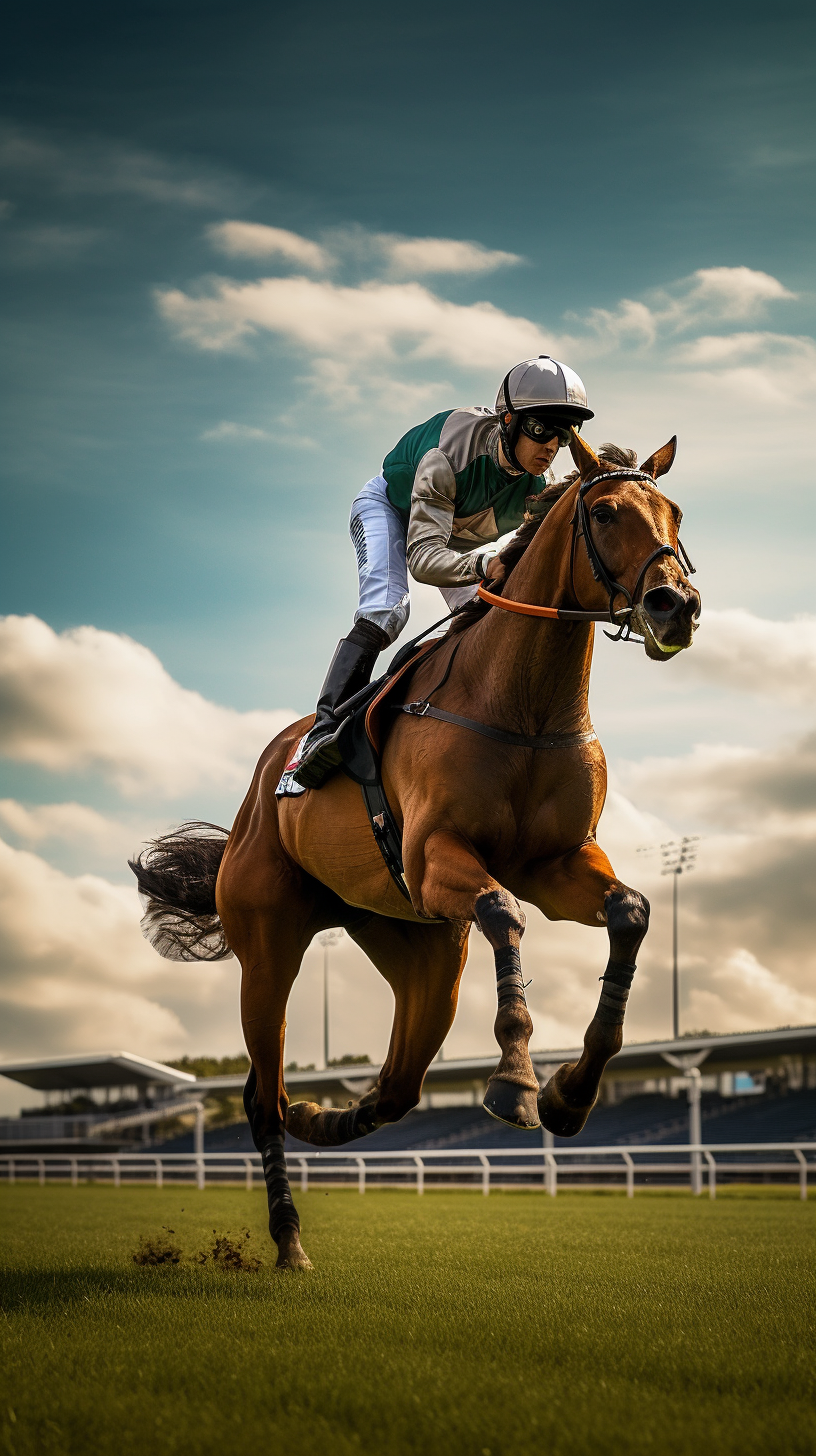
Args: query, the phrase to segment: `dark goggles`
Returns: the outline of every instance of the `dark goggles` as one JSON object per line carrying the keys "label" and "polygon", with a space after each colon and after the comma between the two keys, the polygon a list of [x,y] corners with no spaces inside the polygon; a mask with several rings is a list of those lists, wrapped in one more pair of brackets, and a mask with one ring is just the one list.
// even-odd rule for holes
{"label": "dark goggles", "polygon": [[531,414],[522,414],[520,421],[520,428],[522,433],[536,443],[545,443],[557,437],[559,448],[563,448],[569,444],[571,437],[570,425],[563,422],[548,421]]}

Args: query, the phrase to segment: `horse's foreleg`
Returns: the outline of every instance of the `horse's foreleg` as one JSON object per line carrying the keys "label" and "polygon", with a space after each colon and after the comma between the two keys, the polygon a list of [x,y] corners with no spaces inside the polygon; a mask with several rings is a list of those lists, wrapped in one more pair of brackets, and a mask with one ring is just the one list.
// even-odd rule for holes
{"label": "horse's foreleg", "polygon": [[580,1131],[597,1099],[600,1082],[606,1064],[622,1047],[625,1009],[636,966],[636,955],[648,929],[650,904],[642,894],[620,883],[603,851],[594,842],[541,869],[537,891],[530,897],[549,918],[571,920],[590,925],[606,924],[611,952],[602,980],[602,987],[597,1009],[584,1037],[584,1050],[577,1063],[563,1064],[543,1088],[537,1101],[543,1126],[559,1136],[573,1136]]}
{"label": "horse's foreleg", "polygon": [[525,916],[516,898],[489,875],[469,844],[453,832],[440,829],[429,836],[424,846],[424,871],[421,887],[421,900],[424,914],[476,922],[493,949],[497,981],[498,1007],[494,1030],[501,1052],[501,1060],[489,1080],[483,1106],[494,1117],[513,1126],[532,1130],[539,1126],[537,1103],[538,1084],[528,1049],[533,1024],[526,1004],[520,957],[520,943],[525,927]]}

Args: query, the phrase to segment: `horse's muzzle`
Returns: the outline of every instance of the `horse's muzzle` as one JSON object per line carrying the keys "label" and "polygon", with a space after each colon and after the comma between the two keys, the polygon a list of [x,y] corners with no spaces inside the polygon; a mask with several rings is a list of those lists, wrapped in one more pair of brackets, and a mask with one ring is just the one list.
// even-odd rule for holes
{"label": "horse's muzzle", "polygon": [[694,588],[681,589],[667,582],[648,590],[633,612],[631,622],[632,629],[643,636],[647,655],[654,661],[664,661],[690,645],[698,622],[701,606],[699,594]]}

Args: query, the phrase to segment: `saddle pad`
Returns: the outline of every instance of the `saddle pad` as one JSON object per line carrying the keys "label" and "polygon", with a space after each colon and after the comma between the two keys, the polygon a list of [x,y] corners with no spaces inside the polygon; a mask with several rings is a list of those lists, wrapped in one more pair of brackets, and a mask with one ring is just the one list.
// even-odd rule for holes
{"label": "saddle pad", "polygon": [[[301,785],[295,781],[293,776],[294,770],[290,771],[285,769],[275,790],[275,798],[290,797],[297,797],[307,791],[306,786]],[[297,760],[306,736],[305,734],[298,743],[296,748],[289,761]]]}

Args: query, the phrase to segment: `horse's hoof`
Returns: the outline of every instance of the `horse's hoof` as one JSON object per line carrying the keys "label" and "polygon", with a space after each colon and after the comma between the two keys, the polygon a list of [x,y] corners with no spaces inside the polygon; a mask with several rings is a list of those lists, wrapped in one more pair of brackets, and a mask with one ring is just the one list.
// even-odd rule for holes
{"label": "horse's hoof", "polygon": [[322,1108],[316,1103],[303,1101],[292,1104],[288,1107],[286,1118],[286,1129],[294,1137],[304,1142],[310,1142],[310,1130],[313,1119],[321,1114]]}
{"label": "horse's hoof", "polygon": [[312,1269],[313,1265],[303,1250],[300,1243],[298,1230],[291,1228],[284,1228],[277,1242],[278,1248],[277,1269],[295,1271],[307,1271]]}
{"label": "horse's hoof", "polygon": [[549,1080],[539,1094],[537,1102],[541,1125],[552,1134],[563,1137],[572,1137],[582,1130],[592,1109],[597,1101],[598,1092],[587,1106],[577,1106],[568,1101],[563,1092],[564,1081],[574,1071],[576,1064],[563,1064]]}
{"label": "horse's hoof", "polygon": [[497,1078],[490,1078],[483,1103],[484,1109],[495,1119],[519,1129],[533,1131],[540,1126],[535,1089],[525,1087],[516,1083]]}

